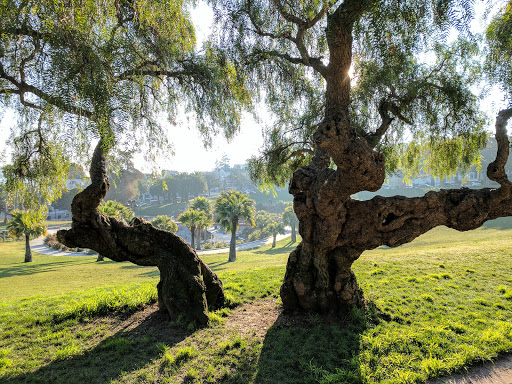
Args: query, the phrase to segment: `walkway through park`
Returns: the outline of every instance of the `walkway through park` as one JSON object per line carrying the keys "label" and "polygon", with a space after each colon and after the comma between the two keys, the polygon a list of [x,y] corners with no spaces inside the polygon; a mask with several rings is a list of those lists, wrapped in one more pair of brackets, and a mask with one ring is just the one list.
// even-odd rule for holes
{"label": "walkway through park", "polygon": [[[84,252],[75,252],[56,250],[50,248],[44,244],[44,236],[33,240],[30,243],[32,251],[45,255],[60,256],[88,256],[96,257],[96,255],[88,255]],[[237,245],[237,251],[251,249],[272,243],[273,240],[271,236],[270,238],[260,240]],[[229,251],[229,247],[223,248],[205,250],[196,250],[198,255],[206,255],[228,253]],[[52,227],[48,227],[48,234],[55,234],[60,229],[64,229],[66,228]],[[277,236],[277,242],[290,236],[290,232],[288,229],[285,234]]]}

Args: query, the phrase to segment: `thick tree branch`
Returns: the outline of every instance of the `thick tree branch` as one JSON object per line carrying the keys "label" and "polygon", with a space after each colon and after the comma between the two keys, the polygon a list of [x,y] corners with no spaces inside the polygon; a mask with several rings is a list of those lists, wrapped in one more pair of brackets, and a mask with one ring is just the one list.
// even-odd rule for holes
{"label": "thick tree branch", "polygon": [[106,161],[105,154],[109,149],[102,138],[95,149],[90,168],[91,184],[73,199],[72,208],[72,229],[58,231],[57,236],[59,241],[71,247],[83,247],[95,250],[100,254],[115,261],[129,261],[138,265],[159,267],[161,279],[158,286],[159,302],[161,308],[167,310],[174,320],[180,315],[204,325],[208,320],[208,308],[214,309],[220,307],[224,301],[222,285],[219,279],[182,238],[172,233],[154,228],[151,224],[139,218],[134,218],[129,224],[101,214],[97,208],[109,189],[109,183],[106,172]]}
{"label": "thick tree branch", "polygon": [[18,81],[12,76],[6,73],[2,64],[0,62],[0,77],[8,81],[16,87],[16,91],[10,91],[20,96],[20,101],[26,105],[31,107],[40,108],[31,103],[26,102],[24,99],[24,93],[31,93],[35,95],[50,104],[60,109],[65,112],[79,116],[83,116],[91,120],[94,120],[94,114],[90,111],[83,108],[77,107],[65,102],[61,97],[51,95],[32,85],[27,84],[24,80]]}
{"label": "thick tree branch", "polygon": [[[501,188],[473,190],[465,188],[426,193],[425,197],[407,198],[401,196],[389,197],[378,196],[368,201],[353,201],[347,205],[347,210],[352,217],[362,217],[362,220],[348,221],[339,236],[339,245],[347,246],[347,239],[355,239],[355,241],[349,240],[350,246],[361,250],[372,249],[381,245],[396,246],[407,243],[431,229],[443,225],[462,231],[479,228],[485,221],[512,215],[512,186],[506,175],[505,168],[509,153],[509,142],[506,131],[507,122],[512,116],[512,108],[500,111],[496,120],[496,138],[498,146],[496,160],[488,166],[488,175],[490,179],[501,184]],[[352,237],[356,232],[363,234],[357,239]],[[360,227],[363,222],[366,228]]]}

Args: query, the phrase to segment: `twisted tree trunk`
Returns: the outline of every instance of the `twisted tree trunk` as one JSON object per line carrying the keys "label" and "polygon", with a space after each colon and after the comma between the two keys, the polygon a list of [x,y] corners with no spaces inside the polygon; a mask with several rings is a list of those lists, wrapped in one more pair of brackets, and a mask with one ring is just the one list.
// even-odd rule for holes
{"label": "twisted tree trunk", "polygon": [[[379,107],[382,123],[374,133],[368,133],[351,125],[349,112],[350,100],[350,79],[348,75],[352,59],[352,31],[355,21],[375,3],[371,0],[346,0],[328,16],[326,33],[329,49],[329,65],[320,69],[326,83],[325,118],[313,135],[316,146],[315,155],[311,163],[295,172],[290,183],[289,190],[294,197],[294,210],[299,220],[299,230],[303,242],[290,254],[281,293],[283,304],[287,309],[301,309],[323,313],[345,314],[349,307],[363,305],[363,296],[351,267],[363,252],[384,245],[395,247],[411,241],[436,226],[443,225],[462,231],[475,229],[488,220],[512,215],[511,185],[505,173],[504,167],[508,157],[509,144],[505,127],[512,114],[512,108],[499,113],[496,123],[497,158],[487,169],[488,178],[501,184],[501,188],[476,190],[464,189],[429,192],[424,197],[410,198],[399,196],[385,198],[378,196],[368,201],[355,201],[349,196],[360,191],[377,191],[382,186],[385,176],[385,157],[373,149],[393,121],[390,112],[396,117],[402,117],[398,108],[383,100]],[[329,168],[331,160],[336,164],[336,170]]]}
{"label": "twisted tree trunk", "polygon": [[173,233],[157,229],[140,218],[135,218],[128,224],[100,213],[97,208],[100,202],[105,196],[110,186],[107,178],[103,145],[100,140],[95,150],[90,168],[91,184],[85,190],[75,196],[72,203],[72,226],[70,230],[60,230],[57,234],[58,240],[69,247],[80,247],[92,249],[114,261],[129,261],[137,265],[150,266],[157,266],[160,272],[160,281],[158,285],[158,302],[161,309],[167,311],[173,320],[180,317],[188,321],[195,321],[200,324],[206,324],[208,320],[208,311],[223,306],[224,296],[222,284],[215,273],[201,260],[193,249],[180,237]]}
{"label": "twisted tree trunk", "polygon": [[487,174],[490,179],[500,184],[501,188],[473,190],[465,188],[428,192],[424,197],[408,198],[402,196],[386,197],[377,196],[367,201],[357,201],[350,198],[351,194],[363,190],[375,191],[379,189],[384,180],[383,158],[362,139],[340,140],[338,134],[332,135],[340,126],[335,123],[323,123],[315,137],[319,148],[325,148],[338,166],[337,170],[328,169],[324,150],[320,149],[311,164],[296,171],[288,189],[294,196],[294,209],[300,221],[299,230],[303,241],[290,255],[283,284],[281,288],[281,295],[285,308],[344,315],[349,307],[363,305],[363,296],[351,267],[363,252],[384,245],[394,247],[407,243],[436,226],[444,225],[462,231],[479,228],[485,221],[512,215],[512,184],[508,179],[504,169],[509,153],[509,142],[505,127],[512,114],[512,108],[499,112],[496,122],[496,138],[498,145],[496,160],[488,166]]}

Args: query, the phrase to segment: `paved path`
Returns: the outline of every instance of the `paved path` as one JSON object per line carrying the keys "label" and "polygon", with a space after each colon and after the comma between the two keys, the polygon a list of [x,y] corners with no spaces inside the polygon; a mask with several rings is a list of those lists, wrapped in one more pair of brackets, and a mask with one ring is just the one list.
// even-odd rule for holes
{"label": "paved path", "polygon": [[500,357],[499,361],[486,363],[468,368],[466,373],[452,375],[439,379],[427,382],[427,384],[512,384],[512,354],[508,354]]}
{"label": "paved path", "polygon": [[[45,255],[60,256],[87,256],[98,257],[95,255],[88,255],[84,252],[75,252],[56,250],[50,248],[44,244],[44,237],[40,237],[33,240],[30,243],[32,251]],[[237,245],[237,251],[251,249],[272,243],[273,239],[271,237],[266,239],[256,241]],[[200,255],[206,255],[228,253],[229,251],[229,247],[222,248],[207,250],[203,250],[195,251]],[[277,241],[284,239],[290,236],[289,230],[286,234],[277,236]],[[59,228],[48,228],[48,234],[55,234]]]}

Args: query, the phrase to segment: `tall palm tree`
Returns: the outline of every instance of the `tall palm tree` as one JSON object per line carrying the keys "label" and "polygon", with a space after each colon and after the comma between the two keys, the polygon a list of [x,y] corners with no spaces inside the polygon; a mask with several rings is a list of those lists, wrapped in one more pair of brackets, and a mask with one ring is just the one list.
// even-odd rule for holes
{"label": "tall palm tree", "polygon": [[194,249],[194,244],[195,234],[198,227],[207,219],[205,213],[197,210],[189,209],[182,213],[178,218],[179,221],[188,227],[191,233],[191,245]]}
{"label": "tall palm tree", "polygon": [[291,242],[294,243],[296,242],[296,229],[299,225],[299,221],[294,211],[292,206],[287,206],[285,210],[282,215],[283,224],[291,227]]}
{"label": "tall palm tree", "polygon": [[272,221],[272,222],[267,225],[266,230],[272,234],[273,238],[272,248],[276,247],[276,239],[278,234],[283,234],[285,233],[285,229],[283,223],[279,221],[275,220]]}
{"label": "tall palm tree", "polygon": [[176,232],[178,228],[177,224],[175,223],[171,217],[164,215],[158,215],[158,216],[154,218],[151,222],[152,225],[157,228],[163,230],[171,232]]}
{"label": "tall palm tree", "polygon": [[222,191],[215,201],[215,221],[228,231],[231,231],[231,236],[229,256],[229,261],[232,262],[236,260],[236,231],[237,231],[240,219],[245,219],[250,225],[254,225],[254,220],[253,216],[255,211],[255,202],[251,199],[247,195],[235,190],[231,190],[227,191]]}
{"label": "tall palm tree", "polygon": [[196,210],[200,211],[205,213],[206,220],[201,223],[197,229],[197,240],[196,242],[198,246],[197,249],[201,249],[201,232],[206,229],[210,226],[213,220],[213,212],[212,205],[208,199],[204,197],[197,197],[191,201],[190,208]]}
{"label": "tall palm tree", "polygon": [[26,249],[24,262],[32,262],[32,254],[30,246],[30,238],[36,238],[47,233],[47,229],[44,223],[45,217],[44,213],[36,210],[20,211],[11,211],[12,220],[8,222],[7,228],[10,236],[18,238],[25,236],[25,245]]}

